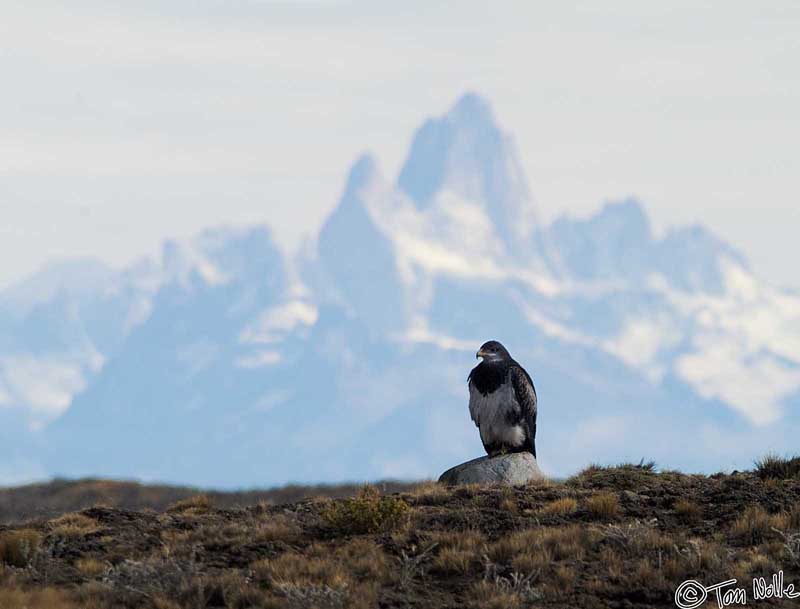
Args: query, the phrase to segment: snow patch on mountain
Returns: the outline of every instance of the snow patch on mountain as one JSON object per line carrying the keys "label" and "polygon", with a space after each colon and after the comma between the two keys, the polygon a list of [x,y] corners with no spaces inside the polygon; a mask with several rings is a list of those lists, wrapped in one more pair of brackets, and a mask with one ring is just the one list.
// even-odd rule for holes
{"label": "snow patch on mountain", "polygon": [[89,350],[81,353],[39,356],[28,354],[7,355],[0,358],[0,388],[5,387],[0,392],[0,405],[25,405],[32,415],[32,424],[41,425],[57,417],[68,408],[74,395],[85,388],[90,377],[102,368],[105,358],[95,351]]}
{"label": "snow patch on mountain", "polygon": [[287,334],[296,331],[301,328],[309,328],[315,324],[319,314],[316,306],[308,302],[300,300],[291,300],[262,311],[253,322],[247,325],[241,334],[240,339],[241,343],[268,344],[282,341]]}

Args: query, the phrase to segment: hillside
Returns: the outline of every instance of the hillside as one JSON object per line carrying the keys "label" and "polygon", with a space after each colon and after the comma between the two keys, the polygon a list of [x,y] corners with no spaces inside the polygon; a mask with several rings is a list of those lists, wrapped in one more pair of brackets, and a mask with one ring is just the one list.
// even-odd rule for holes
{"label": "hillside", "polygon": [[[334,498],[353,496],[361,486],[354,484],[326,485],[290,485],[266,490],[222,491],[206,491],[193,487],[146,484],[130,481],[86,479],[82,480],[62,480],[5,488],[0,487],[0,524],[6,524],[44,518],[54,518],[61,515],[99,505],[135,511],[149,510],[162,511],[175,502],[203,494],[218,508],[231,508],[263,504],[280,504],[297,502],[304,499],[325,497]],[[397,492],[412,489],[416,484],[393,481],[383,481],[375,484],[384,492]]]}
{"label": "hillside", "polygon": [[[210,607],[339,608],[393,607],[511,609],[526,607],[670,607],[677,587],[690,578],[708,585],[736,578],[753,604],[752,578],[784,572],[785,584],[800,582],[800,479],[795,465],[773,461],[753,472],[705,476],[653,471],[649,466],[592,467],[562,483],[544,483],[518,488],[420,486],[410,492],[388,495],[366,487],[356,499],[310,500],[284,505],[223,509],[198,496],[159,512],[96,507],[52,520],[0,528],[0,557],[3,563],[0,604],[4,609],[101,607],[174,609]],[[784,597],[766,606],[795,606]]]}

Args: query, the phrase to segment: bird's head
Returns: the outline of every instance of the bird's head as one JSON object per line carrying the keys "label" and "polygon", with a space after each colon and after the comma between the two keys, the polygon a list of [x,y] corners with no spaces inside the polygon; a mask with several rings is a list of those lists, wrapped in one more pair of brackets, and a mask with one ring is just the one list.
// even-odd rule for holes
{"label": "bird's head", "polygon": [[511,358],[510,354],[500,342],[496,341],[488,341],[481,346],[476,355],[476,358],[483,358],[484,361],[503,361]]}

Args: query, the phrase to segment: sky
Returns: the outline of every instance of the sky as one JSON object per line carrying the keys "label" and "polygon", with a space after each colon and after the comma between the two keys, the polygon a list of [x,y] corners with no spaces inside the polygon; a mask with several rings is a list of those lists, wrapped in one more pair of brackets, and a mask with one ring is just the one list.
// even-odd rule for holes
{"label": "sky", "polygon": [[686,223],[704,223],[744,252],[760,275],[775,283],[800,289],[798,227],[800,223],[800,4],[793,2],[576,2],[442,2],[210,0],[38,2],[2,0],[0,16],[0,288],[59,258],[95,257],[117,267],[158,252],[164,238],[185,238],[211,225],[269,223],[282,246],[291,251],[308,242],[338,200],[349,165],[366,149],[376,154],[387,177],[395,178],[415,130],[426,117],[444,113],[465,90],[475,90],[489,99],[502,126],[514,134],[543,220],[590,214],[606,200],[634,195],[644,202],[658,231]]}

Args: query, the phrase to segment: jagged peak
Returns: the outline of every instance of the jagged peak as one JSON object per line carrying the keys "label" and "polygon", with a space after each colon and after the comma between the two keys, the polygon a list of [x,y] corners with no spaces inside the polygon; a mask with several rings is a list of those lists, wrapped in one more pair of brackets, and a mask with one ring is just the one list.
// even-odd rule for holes
{"label": "jagged peak", "polygon": [[461,96],[447,113],[446,118],[451,122],[460,126],[473,125],[471,126],[479,125],[490,128],[495,129],[499,131],[490,102],[485,98],[473,91],[468,91]]}
{"label": "jagged peak", "polygon": [[651,223],[644,205],[637,199],[633,197],[628,197],[623,199],[606,201],[601,208],[587,218],[574,218],[566,215],[558,218],[553,224],[553,230],[557,233],[561,233],[582,227],[589,228],[600,237],[606,239],[623,234],[636,236],[643,241],[650,241],[652,237]]}
{"label": "jagged peak", "polygon": [[543,244],[536,242],[535,235],[538,225],[536,210],[513,138],[502,130],[496,121],[491,106],[487,100],[474,92],[468,92],[461,96],[446,114],[428,120],[415,132],[409,152],[397,180],[397,187],[423,212],[435,206],[440,194],[446,192],[481,207],[493,226],[502,248],[517,261],[524,260],[529,263],[538,258],[546,257]]}
{"label": "jagged peak", "polygon": [[633,197],[628,197],[623,199],[606,201],[603,206],[591,219],[594,223],[612,224],[619,229],[628,232],[636,233],[649,240],[652,235],[650,219],[643,204],[637,199]]}
{"label": "jagged peak", "polygon": [[692,224],[690,225],[671,228],[661,241],[662,248],[666,250],[674,250],[679,249],[685,252],[691,251],[695,255],[712,260],[716,255],[722,254],[745,269],[750,270],[749,262],[743,253],[717,235],[702,224]]}
{"label": "jagged peak", "polygon": [[[512,157],[514,162],[516,154],[508,137],[501,130],[495,121],[491,106],[487,100],[475,93],[469,92],[460,97],[445,115],[429,119],[415,132],[409,152],[398,178],[398,186],[423,209],[429,205],[432,198],[445,184],[458,191],[466,173],[478,185],[477,192],[464,192],[460,194],[489,198],[487,191],[505,178],[498,173],[498,168],[506,166],[505,157]],[[506,180],[513,181],[519,176],[505,176]]]}
{"label": "jagged peak", "polygon": [[371,152],[365,152],[360,155],[350,168],[346,182],[344,198],[356,193],[380,176],[380,169],[376,158]]}

